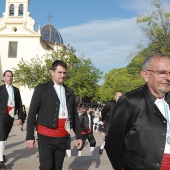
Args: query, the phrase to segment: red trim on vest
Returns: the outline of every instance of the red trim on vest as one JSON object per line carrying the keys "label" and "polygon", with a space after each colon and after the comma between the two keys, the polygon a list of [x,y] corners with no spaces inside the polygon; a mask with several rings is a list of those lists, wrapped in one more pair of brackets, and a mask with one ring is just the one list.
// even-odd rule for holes
{"label": "red trim on vest", "polygon": [[87,134],[91,132],[90,128],[88,126],[88,131],[86,132],[82,131],[82,134]]}
{"label": "red trim on vest", "polygon": [[170,170],[170,154],[164,154],[163,156],[162,163],[161,170]]}
{"label": "red trim on vest", "polygon": [[38,128],[37,131],[38,133],[46,136],[53,137],[63,137],[67,135],[68,133],[65,129],[65,125],[66,119],[58,119],[58,124],[56,129],[49,128],[45,126],[41,125],[38,125],[37,128]]}
{"label": "red trim on vest", "polygon": [[10,114],[9,113],[13,108],[14,107],[7,106],[6,113],[6,114]]}

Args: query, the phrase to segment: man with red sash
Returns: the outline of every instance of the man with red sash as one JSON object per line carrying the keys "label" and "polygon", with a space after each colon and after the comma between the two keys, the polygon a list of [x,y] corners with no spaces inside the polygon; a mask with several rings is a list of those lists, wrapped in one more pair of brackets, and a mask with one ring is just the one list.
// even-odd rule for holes
{"label": "man with red sash", "polygon": [[72,89],[63,84],[66,77],[67,66],[66,63],[60,60],[56,60],[52,65],[51,71],[52,79],[50,82],[36,86],[32,98],[28,115],[27,124],[27,135],[26,137],[28,149],[33,149],[35,144],[34,129],[34,124],[37,114],[37,122],[38,144],[39,156],[40,166],[40,170],[62,170],[63,163],[66,151],[68,136],[72,127],[76,136],[76,145],[78,149],[82,147],[82,137],[80,129],[80,125],[77,111],[76,106],[74,93]]}
{"label": "man with red sash", "polygon": [[114,169],[117,170],[122,170],[122,168],[125,170],[170,170],[170,108],[169,110],[170,102],[170,58],[169,56],[157,54],[146,58],[143,64],[141,74],[146,83],[145,85],[135,90],[131,91],[120,97],[113,111],[110,127],[106,141],[105,149]]}
{"label": "man with red sash", "polygon": [[87,105],[83,112],[84,113],[79,116],[80,121],[81,131],[83,136],[82,141],[83,139],[83,144],[81,148],[78,151],[78,156],[82,156],[82,152],[84,145],[86,141],[87,138],[90,144],[90,154],[88,155],[93,156],[94,150],[96,145],[96,141],[93,134],[93,120],[94,116],[92,114],[93,110],[92,112],[92,107],[88,106]]}
{"label": "man with red sash", "polygon": [[4,79],[4,85],[0,86],[0,168],[4,166],[6,161],[4,153],[5,145],[7,139],[13,125],[15,115],[18,114],[18,119],[17,124],[20,125],[22,124],[21,118],[22,116],[22,102],[20,94],[19,89],[13,86],[12,83],[13,79],[13,75],[12,71],[8,70],[6,70],[3,75]]}

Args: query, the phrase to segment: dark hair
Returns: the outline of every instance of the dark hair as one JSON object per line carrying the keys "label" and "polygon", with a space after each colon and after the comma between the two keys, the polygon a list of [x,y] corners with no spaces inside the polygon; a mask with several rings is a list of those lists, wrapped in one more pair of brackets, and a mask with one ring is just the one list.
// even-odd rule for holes
{"label": "dark hair", "polygon": [[52,65],[51,70],[55,71],[57,66],[58,66],[58,65],[63,67],[63,68],[67,69],[67,65],[64,61],[60,60],[55,60],[57,61],[54,61]]}
{"label": "dark hair", "polygon": [[88,110],[92,108],[92,106],[88,105],[87,107],[86,105],[86,110]]}
{"label": "dark hair", "polygon": [[13,72],[11,70],[7,70],[3,73],[3,77],[5,77],[5,75],[8,71],[9,72],[12,74],[13,77]]}

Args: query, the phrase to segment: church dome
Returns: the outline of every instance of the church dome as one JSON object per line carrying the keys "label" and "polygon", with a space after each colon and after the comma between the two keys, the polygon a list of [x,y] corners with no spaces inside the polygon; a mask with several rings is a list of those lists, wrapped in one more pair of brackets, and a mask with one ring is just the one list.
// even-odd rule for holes
{"label": "church dome", "polygon": [[48,24],[42,27],[40,31],[41,33],[42,38],[46,43],[59,44],[64,44],[63,41],[62,37],[58,30],[52,25],[51,26],[50,21]]}

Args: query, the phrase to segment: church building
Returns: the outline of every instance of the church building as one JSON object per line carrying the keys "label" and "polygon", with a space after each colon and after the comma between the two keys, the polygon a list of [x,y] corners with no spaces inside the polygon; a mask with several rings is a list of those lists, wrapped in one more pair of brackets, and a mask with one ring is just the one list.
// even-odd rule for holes
{"label": "church building", "polygon": [[[54,51],[61,51],[66,48],[63,42],[62,36],[59,32],[50,22],[48,23],[37,31],[35,31],[35,21],[30,15],[29,8],[29,4],[30,0],[6,0],[6,4],[5,11],[0,19],[0,84],[4,83],[3,82],[3,72],[6,70],[12,70],[12,68],[17,68],[17,65],[23,57],[23,60],[30,61],[31,58],[44,56],[46,54],[50,54]],[[21,86],[17,85],[20,90],[23,103],[26,107],[30,107],[29,106],[33,92],[33,89],[31,90],[26,87]]]}

